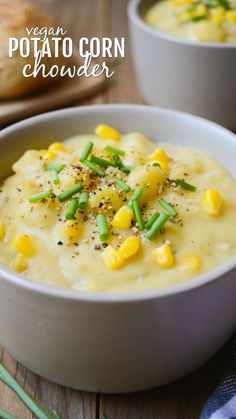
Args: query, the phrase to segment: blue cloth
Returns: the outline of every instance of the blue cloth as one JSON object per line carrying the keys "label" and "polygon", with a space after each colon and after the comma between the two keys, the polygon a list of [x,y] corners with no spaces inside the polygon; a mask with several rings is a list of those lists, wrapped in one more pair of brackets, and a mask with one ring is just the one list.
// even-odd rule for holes
{"label": "blue cloth", "polygon": [[200,419],[236,419],[236,338],[235,336],[230,346],[229,361],[227,367],[226,373],[222,381],[208,400],[205,405],[200,415]]}

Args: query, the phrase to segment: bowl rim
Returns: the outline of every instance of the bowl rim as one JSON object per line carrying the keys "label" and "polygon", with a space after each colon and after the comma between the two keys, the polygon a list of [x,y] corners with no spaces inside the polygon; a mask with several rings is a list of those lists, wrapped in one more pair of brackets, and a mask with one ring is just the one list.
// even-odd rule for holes
{"label": "bowl rim", "polygon": [[[122,292],[106,291],[84,291],[62,288],[24,277],[22,274],[18,274],[6,267],[0,265],[0,273],[1,281],[26,291],[35,293],[60,299],[84,302],[97,303],[120,303],[139,302],[161,298],[191,291],[207,285],[221,279],[225,274],[229,274],[236,269],[236,254],[221,265],[210,271],[204,274],[177,284],[161,288],[155,288],[139,291]],[[1,139],[4,139],[5,135],[11,134],[17,129],[23,129],[26,127],[31,126],[38,122],[42,122],[56,116],[59,118],[72,114],[92,112],[93,113],[103,109],[112,109],[110,110],[122,109],[125,111],[136,111],[160,113],[198,122],[210,128],[216,129],[231,140],[236,141],[236,135],[231,132],[227,129],[213,122],[197,116],[174,110],[145,105],[127,104],[105,104],[101,105],[90,105],[74,107],[58,110],[41,114],[18,122],[0,131],[0,147],[1,145]]]}
{"label": "bowl rim", "polygon": [[128,15],[129,19],[141,29],[158,38],[177,44],[196,47],[197,48],[225,49],[236,50],[236,44],[232,43],[216,42],[202,42],[194,41],[182,38],[164,32],[158,31],[160,30],[154,28],[142,19],[138,10],[139,6],[144,0],[129,0],[128,7],[127,5]]}

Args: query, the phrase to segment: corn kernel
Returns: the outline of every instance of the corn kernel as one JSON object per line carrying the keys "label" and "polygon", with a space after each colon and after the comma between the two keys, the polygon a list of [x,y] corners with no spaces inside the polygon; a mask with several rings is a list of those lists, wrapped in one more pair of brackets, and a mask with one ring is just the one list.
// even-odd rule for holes
{"label": "corn kernel", "polygon": [[236,23],[236,11],[230,10],[229,9],[226,13],[226,20],[230,21],[228,22]]}
{"label": "corn kernel", "polygon": [[48,150],[52,152],[63,152],[67,151],[66,146],[65,148],[64,144],[58,142],[54,142],[56,143],[52,143],[49,147]]}
{"label": "corn kernel", "polygon": [[107,268],[113,270],[118,269],[122,266],[124,265],[124,258],[110,245],[106,247],[106,248],[102,254],[102,257]]}
{"label": "corn kernel", "polygon": [[160,161],[167,163],[169,163],[171,159],[165,152],[163,149],[158,149],[154,151],[149,157],[150,160],[156,160],[157,162]]}
{"label": "corn kernel", "polygon": [[117,141],[120,140],[121,136],[120,132],[110,126],[103,124],[99,125],[98,125],[95,130],[95,134],[104,139],[113,140]]}
{"label": "corn kernel", "polygon": [[160,16],[157,12],[153,12],[153,11],[147,14],[149,15],[146,16],[146,20],[149,24],[153,24],[157,22],[156,21],[160,18]]}
{"label": "corn kernel", "polygon": [[14,260],[13,259],[12,265],[13,269],[17,272],[20,273],[24,271],[28,268],[28,263],[24,255],[20,253],[19,252]]}
{"label": "corn kernel", "polygon": [[75,242],[79,239],[80,235],[80,228],[79,223],[73,220],[68,220],[62,225],[61,230],[61,234],[62,238],[66,240],[70,240]]}
{"label": "corn kernel", "polygon": [[46,160],[54,160],[57,156],[57,154],[52,151],[47,151],[47,152],[43,154],[43,159]]}
{"label": "corn kernel", "polygon": [[175,259],[170,246],[165,244],[161,246],[155,249],[154,248],[153,255],[155,259],[155,260],[158,264],[160,266],[163,268],[169,268],[173,266],[175,262]]}
{"label": "corn kernel", "polygon": [[133,209],[125,205],[126,206],[122,206],[115,215],[112,222],[113,226],[119,229],[128,229],[130,228],[132,219],[134,214],[133,213]]}
{"label": "corn kernel", "polygon": [[214,12],[213,10],[212,19],[213,22],[219,24],[217,23],[222,23],[224,21],[225,17],[225,9],[222,7],[217,8]]}
{"label": "corn kernel", "polygon": [[0,222],[0,240],[3,240],[5,237],[5,228],[4,224]]}
{"label": "corn kernel", "polygon": [[195,12],[197,16],[200,15],[207,15],[207,7],[205,5],[201,4],[199,4],[196,8]]}
{"label": "corn kernel", "polygon": [[127,259],[128,259],[138,252],[138,251],[140,247],[140,238],[135,236],[130,236],[130,237],[126,239],[118,250],[118,253],[122,258]]}
{"label": "corn kernel", "polygon": [[221,196],[217,189],[208,189],[203,192],[202,199],[202,204],[205,211],[210,215],[218,215],[220,212],[222,205],[223,201]]}
{"label": "corn kernel", "polygon": [[191,253],[184,255],[181,259],[181,264],[183,264],[184,268],[191,272],[196,272],[200,270],[202,264],[201,260],[199,256],[193,253]]}
{"label": "corn kernel", "polygon": [[36,250],[31,237],[25,234],[26,235],[20,235],[16,238],[15,243],[15,248],[18,252],[24,254],[22,255],[28,256],[30,257],[35,255],[36,254]]}

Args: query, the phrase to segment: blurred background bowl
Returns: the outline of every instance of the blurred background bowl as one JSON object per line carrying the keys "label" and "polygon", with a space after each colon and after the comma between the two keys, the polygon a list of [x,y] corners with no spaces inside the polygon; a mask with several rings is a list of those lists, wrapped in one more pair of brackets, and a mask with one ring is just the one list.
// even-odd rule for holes
{"label": "blurred background bowl", "polygon": [[150,104],[180,110],[201,116],[216,122],[236,132],[236,119],[235,115],[236,103],[236,45],[224,43],[203,43],[184,40],[159,31],[148,25],[143,18],[147,9],[157,0],[130,0],[128,10],[131,40],[134,62],[139,86],[144,99]]}

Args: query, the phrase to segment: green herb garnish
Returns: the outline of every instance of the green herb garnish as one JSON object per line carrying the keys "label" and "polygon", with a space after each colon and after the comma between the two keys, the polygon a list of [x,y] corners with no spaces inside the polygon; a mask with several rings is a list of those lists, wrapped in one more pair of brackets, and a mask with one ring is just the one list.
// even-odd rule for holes
{"label": "green herb garnish", "polygon": [[52,190],[46,190],[41,192],[40,192],[30,196],[28,199],[30,203],[35,203],[41,201],[54,195]]}
{"label": "green herb garnish", "polygon": [[78,207],[78,200],[76,199],[74,199],[69,202],[68,207],[66,213],[66,219],[71,220],[75,219],[75,215]]}
{"label": "green herb garnish", "polygon": [[193,185],[186,182],[185,180],[181,179],[178,179],[174,180],[174,181],[177,186],[183,187],[181,188],[188,190],[195,192],[197,188],[197,187]]}
{"label": "green herb garnish", "polygon": [[109,232],[107,220],[106,216],[103,214],[98,214],[96,218],[97,225],[99,230],[100,236],[99,236],[101,241],[103,241],[107,240],[109,236]]}
{"label": "green herb garnish", "polygon": [[197,22],[202,20],[206,20],[207,18],[207,16],[205,15],[197,15],[199,16],[195,16],[191,17],[191,19],[193,22]]}
{"label": "green herb garnish", "polygon": [[132,191],[131,190],[130,186],[125,183],[125,182],[120,179],[115,179],[115,184],[122,190],[128,193],[128,192]]}
{"label": "green herb garnish", "polygon": [[106,151],[108,152],[117,154],[123,156],[125,155],[125,151],[122,150],[118,148],[114,147],[111,145],[107,145],[105,148]]}
{"label": "green herb garnish", "polygon": [[132,208],[133,204],[134,199],[135,200],[140,201],[141,198],[144,192],[144,188],[140,186],[138,186],[133,195],[128,203],[128,206]]}
{"label": "green herb garnish", "polygon": [[[25,404],[35,415],[38,419],[52,419],[59,418],[59,416],[47,411],[46,408],[32,398],[15,380],[1,364],[0,365],[0,380],[1,380],[11,388],[21,399]],[[13,418],[10,416],[4,416],[8,419]],[[2,412],[0,410],[0,416]]]}
{"label": "green herb garnish", "polygon": [[85,146],[82,152],[80,159],[81,162],[83,162],[87,159],[91,152],[93,148],[93,144],[90,140]]}
{"label": "green herb garnish", "polygon": [[130,173],[131,169],[130,167],[123,165],[122,161],[121,160],[119,155],[118,154],[114,154],[113,156],[113,160],[115,164],[115,166],[119,168],[119,169],[125,173]]}
{"label": "green herb garnish", "polygon": [[87,192],[83,192],[80,194],[79,201],[79,207],[81,210],[85,210],[88,206],[88,194]]}
{"label": "green herb garnish", "polygon": [[55,171],[56,173],[60,173],[66,166],[65,164],[61,163],[51,163],[47,165],[46,168],[47,171]]}
{"label": "green herb garnish", "polygon": [[169,219],[169,217],[167,214],[163,213],[162,212],[153,224],[151,228],[146,232],[145,237],[150,240],[152,240],[157,236],[160,231],[164,226]]}
{"label": "green herb garnish", "polygon": [[116,167],[115,163],[114,163],[110,161],[99,157],[94,155],[92,155],[90,161],[95,163],[101,166],[106,167]]}
{"label": "green herb garnish", "polygon": [[173,217],[176,217],[177,216],[177,212],[168,202],[161,198],[158,202],[159,202],[162,207]]}
{"label": "green herb garnish", "polygon": [[133,201],[132,205],[134,212],[134,213],[138,226],[139,230],[141,230],[141,232],[144,228],[144,223],[143,221],[141,209],[140,209],[138,201],[136,199],[134,200]]}
{"label": "green herb garnish", "polygon": [[159,216],[160,214],[159,212],[155,212],[144,225],[145,229],[149,230],[152,226],[153,224]]}
{"label": "green herb garnish", "polygon": [[85,159],[84,163],[86,166],[90,168],[90,170],[97,174],[97,175],[101,177],[104,176],[105,171],[101,170],[96,164],[90,161],[86,160]]}
{"label": "green herb garnish", "polygon": [[83,185],[79,184],[77,184],[75,185],[66,191],[65,191],[59,195],[57,197],[60,202],[63,202],[73,197],[75,194],[79,193],[83,189]]}

